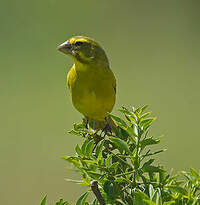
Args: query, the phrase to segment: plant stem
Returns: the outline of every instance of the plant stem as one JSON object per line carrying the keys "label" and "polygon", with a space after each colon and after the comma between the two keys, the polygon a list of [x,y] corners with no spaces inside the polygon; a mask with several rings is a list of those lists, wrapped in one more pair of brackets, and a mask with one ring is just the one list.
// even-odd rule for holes
{"label": "plant stem", "polygon": [[92,190],[100,204],[101,205],[106,205],[104,200],[99,190],[98,185],[98,181],[94,180],[92,181],[91,182],[90,186]]}

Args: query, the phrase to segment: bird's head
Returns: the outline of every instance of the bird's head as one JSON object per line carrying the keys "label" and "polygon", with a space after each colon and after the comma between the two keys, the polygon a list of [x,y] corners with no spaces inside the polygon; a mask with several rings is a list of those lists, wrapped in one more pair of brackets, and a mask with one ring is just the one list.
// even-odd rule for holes
{"label": "bird's head", "polygon": [[58,50],[68,55],[72,56],[73,59],[75,63],[89,64],[93,64],[103,66],[109,66],[108,58],[107,57],[104,50],[103,49],[96,41],[88,37],[80,36],[75,36],[66,41],[60,45],[58,46]]}

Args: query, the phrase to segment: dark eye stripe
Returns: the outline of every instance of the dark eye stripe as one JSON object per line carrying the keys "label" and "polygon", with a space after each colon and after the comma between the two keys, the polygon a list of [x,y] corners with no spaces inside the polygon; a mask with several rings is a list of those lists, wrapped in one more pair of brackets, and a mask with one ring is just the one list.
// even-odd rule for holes
{"label": "dark eye stripe", "polygon": [[77,46],[80,46],[84,43],[80,41],[76,41],[78,42],[75,42],[76,47]]}

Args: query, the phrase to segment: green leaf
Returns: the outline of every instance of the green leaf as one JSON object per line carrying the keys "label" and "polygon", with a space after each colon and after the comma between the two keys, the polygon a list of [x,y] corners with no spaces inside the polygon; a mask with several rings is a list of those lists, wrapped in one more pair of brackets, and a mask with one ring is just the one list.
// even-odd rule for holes
{"label": "green leaf", "polygon": [[69,204],[67,201],[63,201],[63,199],[60,199],[58,203],[57,201],[55,205],[69,205]]}
{"label": "green leaf", "polygon": [[117,127],[112,126],[112,129],[117,137],[120,137],[121,133],[121,128],[119,126],[115,126]]}
{"label": "green leaf", "polygon": [[139,196],[144,199],[147,199],[148,201],[149,198],[145,193],[140,191],[136,191],[135,194],[135,195]]}
{"label": "green leaf", "polygon": [[88,176],[89,176],[93,179],[97,180],[98,179],[102,176],[100,173],[92,171],[87,171]]}
{"label": "green leaf", "polygon": [[69,182],[73,182],[74,183],[79,184],[83,182],[83,180],[76,180],[65,178],[65,181]]}
{"label": "green leaf", "polygon": [[132,158],[133,164],[135,169],[138,169],[140,165],[140,158],[137,156],[133,157]]}
{"label": "green leaf", "polygon": [[73,128],[74,126],[74,130],[79,131],[79,130],[83,130],[85,126],[83,123],[74,123]]}
{"label": "green leaf", "polygon": [[125,178],[121,177],[116,179],[115,178],[114,182],[121,183],[127,183],[127,180]]}
{"label": "green leaf", "polygon": [[142,119],[140,123],[141,128],[142,126],[143,131],[146,131],[156,118],[154,117],[155,118],[150,118]]}
{"label": "green leaf", "polygon": [[141,112],[143,113],[149,106],[150,105],[145,105],[141,107]]}
{"label": "green leaf", "polygon": [[98,146],[96,150],[97,160],[97,164],[101,164],[103,159],[102,160],[102,156],[103,152],[102,152],[105,140],[103,140],[99,146]]}
{"label": "green leaf", "polygon": [[82,194],[76,202],[76,205],[84,205],[85,202],[87,198],[89,193],[88,192],[84,192],[86,193]]}
{"label": "green leaf", "polygon": [[105,161],[105,165],[108,169],[112,163],[111,160],[113,156],[113,154],[109,154],[111,155],[108,155],[107,159]]}
{"label": "green leaf", "polygon": [[145,201],[144,205],[157,205],[157,204],[150,200],[146,200],[145,198],[144,203]]}
{"label": "green leaf", "polygon": [[114,198],[114,184],[112,182],[108,181],[106,181],[103,186],[104,191],[107,193],[108,198],[113,200]]}
{"label": "green leaf", "polygon": [[63,156],[61,158],[69,162],[74,164],[74,166],[79,167],[79,157]]}
{"label": "green leaf", "polygon": [[138,116],[140,115],[142,111],[140,105],[138,108],[134,109],[134,113]]}
{"label": "green leaf", "polygon": [[186,190],[182,187],[174,185],[170,185],[172,186],[168,186],[166,187],[172,191],[178,192],[179,193],[184,196],[187,196],[188,194]]}
{"label": "green leaf", "polygon": [[82,152],[78,144],[77,144],[75,148],[76,153],[81,156],[82,154]]}
{"label": "green leaf", "polygon": [[175,201],[167,201],[169,202],[164,202],[163,205],[172,205],[173,204],[174,205],[175,203]]}
{"label": "green leaf", "polygon": [[[126,130],[130,136],[132,136],[137,137],[137,135],[135,135],[139,133],[136,133],[135,132],[135,128],[134,128],[131,126],[129,126]],[[135,144],[136,144],[134,138],[132,137],[132,139],[131,139],[134,143]]]}
{"label": "green leaf", "polygon": [[122,205],[130,205],[128,203],[121,201],[123,200],[118,199],[114,200]]}
{"label": "green leaf", "polygon": [[162,152],[166,151],[166,149],[161,149],[163,150],[159,150],[151,153],[147,152],[146,154],[142,156],[143,158],[148,156],[152,156]]}
{"label": "green leaf", "polygon": [[83,160],[85,163],[90,164],[96,165],[98,163],[96,161],[92,160]]}
{"label": "green leaf", "polygon": [[190,181],[193,183],[195,183],[196,179],[195,178],[192,174],[192,173],[187,172],[183,171],[182,170],[183,175]]}
{"label": "green leaf", "polygon": [[123,139],[121,140],[127,141],[128,137],[129,137],[129,132],[128,134],[127,129],[124,129],[120,128],[120,136],[117,138]]}
{"label": "green leaf", "polygon": [[103,141],[100,141],[97,145],[95,152],[97,157],[98,158],[101,153],[102,156],[102,152],[105,140],[101,140]]}
{"label": "green leaf", "polygon": [[137,124],[138,120],[138,115],[137,114],[133,112],[130,116],[127,116],[131,121],[133,124]]}
{"label": "green leaf", "polygon": [[132,112],[131,112],[127,109],[124,107],[120,108],[117,110],[121,112],[124,114],[128,115],[132,115]]}
{"label": "green leaf", "polygon": [[146,118],[146,117],[151,115],[151,112],[148,112],[143,114],[139,117],[142,119]]}
{"label": "green leaf", "polygon": [[150,166],[155,160],[156,159],[149,159],[148,161],[144,163],[142,168],[147,167],[145,166]]}
{"label": "green leaf", "polygon": [[135,125],[133,125],[133,130],[135,134],[135,136],[139,137],[138,136],[138,127]]}
{"label": "green leaf", "polygon": [[[83,180],[84,181],[79,184],[82,185],[90,186],[90,178],[88,177],[86,178],[82,178]],[[84,175],[84,177],[85,177],[85,176]]]}
{"label": "green leaf", "polygon": [[68,133],[76,136],[81,136],[82,138],[82,133],[79,131],[72,130],[68,131]]}
{"label": "green leaf", "polygon": [[88,157],[90,157],[92,153],[94,145],[94,141],[92,139],[87,145],[85,152]]}
{"label": "green leaf", "polygon": [[115,121],[118,126],[122,128],[126,128],[127,126],[126,122],[122,119],[112,114],[110,114],[110,115]]}
{"label": "green leaf", "polygon": [[143,202],[147,200],[150,200],[148,196],[143,192],[139,191],[137,191],[133,194],[135,194],[135,203],[133,204],[140,205],[144,205],[144,203]]}
{"label": "green leaf", "polygon": [[131,154],[131,150],[130,152],[128,145],[124,140],[114,137],[110,137],[110,140],[121,150],[125,150],[127,153]]}
{"label": "green leaf", "polygon": [[149,166],[145,168],[145,171],[148,172],[160,172],[164,171],[160,168],[155,166]]}
{"label": "green leaf", "polygon": [[152,122],[157,118],[148,118],[146,119],[142,119],[141,122],[142,127],[143,126],[147,125],[152,124]]}
{"label": "green leaf", "polygon": [[190,169],[190,170],[192,174],[197,181],[200,180],[200,175],[199,174],[195,169],[191,168]]}
{"label": "green leaf", "polygon": [[94,202],[93,200],[92,205],[99,205],[98,201],[96,200],[98,199],[94,199]]}
{"label": "green leaf", "polygon": [[163,172],[164,170],[159,167],[154,166],[150,165],[154,160],[155,159],[151,159],[145,163],[144,164],[142,168],[143,171],[146,172]]}
{"label": "green leaf", "polygon": [[161,200],[162,202],[161,197],[161,193],[159,188],[157,188],[152,199],[152,202],[153,200],[156,204],[157,205],[161,205]]}
{"label": "green leaf", "polygon": [[81,147],[81,151],[85,156],[86,152],[86,148],[89,142],[88,139],[86,139]]}
{"label": "green leaf", "polygon": [[152,200],[154,193],[154,189],[151,183],[149,186],[149,195],[151,200]]}
{"label": "green leaf", "polygon": [[117,169],[119,165],[119,162],[116,162],[112,164],[109,168],[109,170],[111,170],[112,171],[113,169],[116,174],[117,170]]}
{"label": "green leaf", "polygon": [[163,170],[163,172],[159,172],[159,183],[164,184],[165,184],[167,179],[168,179],[169,175],[166,175],[166,171],[162,165],[161,167]]}
{"label": "green leaf", "polygon": [[141,146],[143,150],[146,146],[151,145],[158,144],[160,141],[160,139],[154,139],[151,137],[152,138],[147,138],[141,141]]}
{"label": "green leaf", "polygon": [[45,205],[46,204],[46,200],[47,196],[46,194],[42,201],[40,205]]}

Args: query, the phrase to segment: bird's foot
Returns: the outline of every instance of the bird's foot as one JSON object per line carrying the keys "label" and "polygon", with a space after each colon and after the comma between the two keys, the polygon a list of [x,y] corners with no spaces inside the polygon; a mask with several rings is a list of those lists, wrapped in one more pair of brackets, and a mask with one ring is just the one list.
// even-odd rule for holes
{"label": "bird's foot", "polygon": [[104,136],[102,137],[105,137],[108,133],[112,134],[112,130],[110,125],[106,117],[106,124],[104,128],[103,128],[101,133],[100,136],[101,136],[104,131]]}
{"label": "bird's foot", "polygon": [[86,117],[85,122],[85,130],[89,131],[89,126],[88,128],[89,122],[89,121]]}
{"label": "bird's foot", "polygon": [[86,131],[84,134],[84,138],[87,134],[88,131],[89,133],[89,126],[88,128],[89,122],[89,120],[87,118],[84,120],[85,122],[84,130]]}

